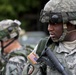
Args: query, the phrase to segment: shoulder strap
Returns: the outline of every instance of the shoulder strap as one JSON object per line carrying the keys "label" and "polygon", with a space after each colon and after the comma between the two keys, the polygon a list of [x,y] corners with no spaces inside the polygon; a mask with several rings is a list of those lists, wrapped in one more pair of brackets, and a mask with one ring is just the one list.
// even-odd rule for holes
{"label": "shoulder strap", "polygon": [[47,44],[48,38],[48,37],[45,38],[40,40],[40,41],[37,48],[36,53],[40,56],[42,52],[45,48]]}

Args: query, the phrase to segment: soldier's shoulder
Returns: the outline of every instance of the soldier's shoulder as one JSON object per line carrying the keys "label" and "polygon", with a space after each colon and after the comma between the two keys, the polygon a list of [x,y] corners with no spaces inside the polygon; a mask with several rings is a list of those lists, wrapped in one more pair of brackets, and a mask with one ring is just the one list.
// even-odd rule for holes
{"label": "soldier's shoulder", "polygon": [[50,38],[48,37],[44,37],[46,38],[41,38],[39,42],[40,43],[48,40]]}

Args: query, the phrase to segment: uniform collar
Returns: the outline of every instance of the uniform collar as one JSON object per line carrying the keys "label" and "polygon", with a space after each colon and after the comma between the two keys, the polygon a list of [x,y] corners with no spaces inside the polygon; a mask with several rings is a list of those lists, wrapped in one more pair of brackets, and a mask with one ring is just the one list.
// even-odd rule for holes
{"label": "uniform collar", "polygon": [[59,43],[59,46],[56,51],[58,53],[64,52],[68,53],[72,53],[76,52],[76,40],[75,40],[71,42],[65,42]]}

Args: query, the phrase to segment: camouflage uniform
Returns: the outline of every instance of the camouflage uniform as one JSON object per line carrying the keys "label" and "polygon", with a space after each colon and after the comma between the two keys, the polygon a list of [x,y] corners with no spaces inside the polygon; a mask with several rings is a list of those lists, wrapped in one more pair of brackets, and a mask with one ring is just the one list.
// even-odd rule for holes
{"label": "camouflage uniform", "polygon": [[[66,70],[69,74],[70,75],[76,75],[76,70],[75,72],[76,68],[76,59],[75,61],[76,55],[76,38],[74,41],[68,42],[64,42],[64,39],[68,31],[67,30],[67,25],[66,25],[69,21],[72,25],[76,25],[76,0],[49,0],[45,5],[43,9],[40,14],[40,21],[43,23],[49,23],[53,24],[53,20],[55,23],[55,21],[62,24],[63,26],[63,30],[62,35],[58,38],[60,39],[53,40],[55,39],[52,39],[53,43],[52,44],[50,43],[48,47],[50,47],[51,50],[51,47],[54,45],[51,45],[55,42],[58,42],[59,44],[60,45],[55,45],[53,50],[52,50],[54,54],[55,54],[58,59],[62,64]],[[37,66],[37,69],[40,69],[40,65],[41,66],[43,67],[44,71],[45,72],[48,74],[41,74],[44,75],[62,75],[62,74],[58,72],[55,68],[47,66],[47,69],[44,69],[44,67],[42,65],[42,64],[44,64],[44,63],[40,64],[42,63],[35,65],[34,64],[35,70]],[[43,50],[44,50],[46,44],[47,38],[43,38],[45,39],[42,39],[36,47],[34,51],[32,52],[34,52],[39,56],[41,55],[42,51]],[[26,71],[28,67],[27,65],[24,71],[25,73],[22,75],[27,75],[27,71]],[[40,75],[36,69],[37,72],[34,74],[33,73],[29,75],[37,75],[36,74]],[[53,30],[49,30],[51,34],[51,32]],[[75,30],[76,32],[76,29]]]}
{"label": "camouflage uniform", "polygon": [[[76,18],[75,18],[74,17],[76,16],[76,13],[73,12],[76,12],[76,0],[69,0],[71,1],[67,0],[49,0],[45,5],[40,15],[40,21],[43,23],[49,23],[50,20],[50,24],[52,20],[53,22],[52,17],[52,16],[50,15],[55,14],[54,16],[55,16],[59,13],[61,13],[62,17],[62,20],[64,20],[59,23],[63,23],[63,33],[58,40],[51,40],[54,42],[58,42],[59,44],[60,45],[55,45],[55,47],[53,51],[53,52],[56,56],[58,59],[62,64],[66,70],[68,73],[69,71],[69,75],[71,74],[72,75],[76,75],[76,70],[75,72],[76,68],[76,64],[75,61],[76,63],[75,57],[76,59],[76,40],[69,42],[64,42],[64,39],[67,33],[67,25],[66,27],[67,22],[69,22],[74,25],[76,25]],[[47,75],[62,75],[60,74],[59,73],[55,68],[50,68],[52,67],[47,66]],[[41,53],[40,53],[45,47],[44,48],[45,44],[41,42],[45,41],[43,40],[45,39],[41,40],[36,50],[36,53],[40,56]],[[71,12],[73,13],[68,15],[71,16],[69,17],[67,18],[66,12],[69,13],[67,12]],[[73,18],[75,19],[72,19],[74,20],[69,20],[67,19],[71,19],[70,18],[70,17]],[[51,45],[50,43],[48,47],[51,47]],[[39,53],[37,52],[40,51]]]}
{"label": "camouflage uniform", "polygon": [[[0,64],[1,62],[0,67],[0,75],[22,75],[22,71],[27,60],[26,55],[27,51],[26,53],[25,47],[21,46],[22,47],[15,49],[17,50],[13,50],[10,52],[8,54],[3,52],[4,47],[3,46],[1,46],[0,55]],[[4,20],[0,21],[0,37],[1,45],[2,45],[2,42],[4,42],[8,40],[9,39],[14,38],[12,39],[16,40],[18,39],[19,31],[21,30],[19,26],[20,26],[21,22],[20,24],[20,21],[16,20],[12,20],[8,19],[6,20]]]}
{"label": "camouflage uniform", "polygon": [[13,51],[6,56],[8,58],[9,58],[8,62],[7,62],[5,75],[21,75],[22,73],[22,71],[25,65],[26,61],[26,55],[25,57],[26,53],[26,52],[24,48],[20,48],[22,49],[18,49]]}
{"label": "camouflage uniform", "polygon": [[[56,56],[61,63],[63,65],[67,72],[71,73],[71,75],[76,75],[76,59],[75,61],[76,55],[76,39],[75,41],[69,42],[60,42],[58,47],[56,44],[54,51],[53,49],[53,51]],[[47,75],[61,75],[56,69],[51,67],[47,66]],[[43,46],[44,44],[42,42],[45,40],[41,40],[41,43],[39,43],[38,47],[40,47],[36,49],[36,53],[39,55],[41,54],[41,53],[37,51],[41,51],[44,47]],[[47,46],[49,47],[52,45]],[[39,53],[40,54],[38,54],[38,53]]]}
{"label": "camouflage uniform", "polygon": [[[27,61],[25,54],[26,56],[26,52],[25,47],[23,48],[22,46],[22,48],[15,50],[6,55],[5,56],[6,59],[2,59],[1,61],[4,61],[4,65],[2,62],[3,66],[1,68],[5,67],[4,68],[2,72],[1,75],[21,75],[22,73],[22,71],[26,63],[26,59]],[[3,72],[4,72],[4,73],[3,74]]]}
{"label": "camouflage uniform", "polygon": [[[55,45],[55,49],[53,51],[56,56],[60,62],[64,67],[69,74],[70,75],[76,75],[76,59],[75,61],[76,55],[76,39],[75,41],[69,42],[61,42],[60,41],[59,46]],[[34,51],[34,53],[35,51],[37,55],[38,53],[39,57],[41,53],[44,48],[45,44],[46,44],[46,42],[45,43],[43,38],[39,43]],[[47,74],[45,75],[62,75],[62,74],[58,72],[55,68],[47,66],[47,71],[45,68],[44,70]],[[31,75],[43,75],[44,74],[39,74],[40,72],[40,71],[36,69],[41,69],[39,67],[43,64],[45,63],[35,65],[34,66],[37,71],[38,72],[34,74],[33,72]],[[24,69],[25,73],[22,75],[27,75],[26,72],[27,68],[25,71]],[[50,43],[48,47],[51,47]],[[47,39],[45,38],[46,41]],[[71,45],[71,46],[70,47],[70,45]]]}
{"label": "camouflage uniform", "polygon": [[[54,52],[54,53],[58,59],[64,67],[65,68],[67,72],[72,73],[71,75],[76,75],[76,39],[75,41],[69,42],[67,42],[59,43],[59,46],[56,46],[53,52]],[[47,70],[47,74],[48,73],[47,75],[49,75],[49,74],[52,75],[62,75],[60,74],[55,70],[50,68]]]}

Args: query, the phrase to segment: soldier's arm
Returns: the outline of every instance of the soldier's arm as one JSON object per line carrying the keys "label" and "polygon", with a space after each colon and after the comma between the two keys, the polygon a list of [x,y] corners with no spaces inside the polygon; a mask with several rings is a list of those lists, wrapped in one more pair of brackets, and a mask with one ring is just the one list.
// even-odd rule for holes
{"label": "soldier's arm", "polygon": [[7,64],[6,65],[6,70],[5,75],[21,75],[22,73],[22,71],[24,67],[26,61],[24,57],[20,56],[16,56],[11,58],[10,58]]}

